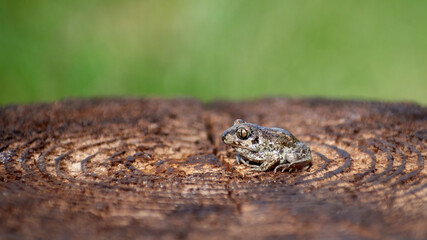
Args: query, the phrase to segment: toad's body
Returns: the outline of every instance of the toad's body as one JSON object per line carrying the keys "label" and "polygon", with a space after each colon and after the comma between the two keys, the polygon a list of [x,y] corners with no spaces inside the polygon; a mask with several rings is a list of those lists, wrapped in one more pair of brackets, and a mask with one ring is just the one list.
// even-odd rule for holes
{"label": "toad's body", "polygon": [[[237,163],[242,163],[252,168],[251,171],[266,171],[274,167],[274,171],[281,170],[283,171],[288,170],[305,168],[310,166],[312,161],[310,149],[307,144],[301,142],[289,132],[283,129],[277,128],[267,128],[251,123],[247,123],[240,119],[236,119],[230,128],[224,131],[222,138],[224,143],[233,147],[237,153]],[[256,164],[249,164],[251,162]]]}

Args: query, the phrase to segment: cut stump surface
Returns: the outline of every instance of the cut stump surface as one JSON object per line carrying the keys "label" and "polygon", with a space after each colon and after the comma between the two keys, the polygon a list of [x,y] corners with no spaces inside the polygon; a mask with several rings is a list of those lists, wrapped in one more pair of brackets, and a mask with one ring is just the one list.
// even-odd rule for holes
{"label": "cut stump surface", "polygon": [[[425,162],[427,154],[427,108],[407,103],[388,103],[310,99],[278,99],[238,102],[216,102],[205,105],[197,101],[188,99],[119,99],[69,100],[48,104],[19,105],[0,108],[0,239],[177,239],[283,239],[332,238],[355,239],[427,239],[427,183]],[[235,164],[235,151],[221,143],[221,134],[237,118],[268,127],[279,127],[289,130],[300,140],[308,143],[312,149],[313,165],[309,170],[275,174],[271,171],[251,174],[246,166]]]}

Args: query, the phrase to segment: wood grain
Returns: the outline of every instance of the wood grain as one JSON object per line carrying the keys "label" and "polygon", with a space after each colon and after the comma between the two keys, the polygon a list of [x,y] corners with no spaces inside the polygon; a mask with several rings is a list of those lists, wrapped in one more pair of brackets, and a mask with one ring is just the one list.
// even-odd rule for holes
{"label": "wood grain", "polygon": [[[18,105],[0,108],[0,239],[160,239],[309,239],[425,239],[427,235],[427,184],[425,163],[427,152],[427,108],[409,103],[389,103],[311,99],[290,99],[277,98],[253,101],[233,102],[221,101],[205,104],[189,99],[104,99],[68,100],[47,104]],[[266,173],[249,174],[246,167],[235,163],[235,152],[220,141],[221,133],[238,117],[264,126],[285,128],[303,141],[308,142],[313,152],[313,165],[309,170],[290,173]]]}

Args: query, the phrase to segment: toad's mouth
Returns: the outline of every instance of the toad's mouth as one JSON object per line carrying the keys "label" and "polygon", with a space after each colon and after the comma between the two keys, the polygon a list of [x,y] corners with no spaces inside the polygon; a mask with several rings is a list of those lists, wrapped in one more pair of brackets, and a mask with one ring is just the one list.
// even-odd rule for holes
{"label": "toad's mouth", "polygon": [[257,153],[259,150],[254,147],[256,146],[244,146],[238,141],[232,137],[230,137],[230,134],[226,131],[225,131],[222,136],[222,139],[223,143],[236,149],[244,149],[250,151],[254,153]]}
{"label": "toad's mouth", "polygon": [[234,144],[231,144],[229,145],[236,149],[242,149],[250,151],[252,153],[257,153],[260,151],[256,149],[254,149],[246,146],[242,146],[237,144],[232,143]]}

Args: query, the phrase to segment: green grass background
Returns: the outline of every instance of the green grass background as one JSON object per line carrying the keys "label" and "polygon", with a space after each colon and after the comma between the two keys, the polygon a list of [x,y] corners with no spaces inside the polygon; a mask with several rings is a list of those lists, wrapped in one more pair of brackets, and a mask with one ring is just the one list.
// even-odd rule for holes
{"label": "green grass background", "polygon": [[316,97],[369,99],[392,101],[413,101],[427,105],[427,1],[315,1],[248,1],[239,0],[131,1],[93,0],[53,1],[0,0],[0,105],[38,101],[49,101],[72,97],[126,96],[195,97],[205,101],[216,99],[248,99],[270,96]]}

